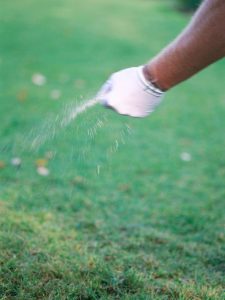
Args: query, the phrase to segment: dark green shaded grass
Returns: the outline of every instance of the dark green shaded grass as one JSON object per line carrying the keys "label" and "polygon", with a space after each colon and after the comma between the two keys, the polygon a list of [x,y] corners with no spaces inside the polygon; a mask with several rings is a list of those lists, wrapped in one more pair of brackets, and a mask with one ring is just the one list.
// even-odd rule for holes
{"label": "dark green shaded grass", "polygon": [[[183,28],[189,19],[173,10],[173,3],[168,1],[84,1],[22,1],[18,3],[4,2],[0,13],[1,23],[0,69],[1,75],[1,123],[0,160],[6,161],[6,167],[0,171],[0,298],[5,299],[224,299],[225,244],[224,227],[224,178],[225,174],[224,137],[225,94],[223,90],[224,76],[224,60],[218,63],[169,93],[158,111],[148,118],[141,120],[124,118],[98,107],[91,109],[64,129],[54,122],[56,115],[63,116],[63,111],[75,103],[92,96],[110,73],[124,67],[141,64],[155,54]],[[45,156],[46,151],[52,151],[55,155],[49,162],[50,175],[44,178],[35,173],[35,160]],[[54,139],[49,138],[40,148],[31,149],[31,144],[36,135],[49,137],[55,128],[57,133]],[[37,72],[44,73],[48,83],[40,88],[31,84],[31,76]],[[10,158],[20,156],[23,160],[21,168],[17,169],[10,165]],[[58,101],[50,100],[51,89],[61,89],[62,95]],[[189,163],[180,159],[181,152],[189,152],[193,158]],[[99,120],[104,124],[100,129],[97,125]],[[95,129],[92,137],[89,131]]]}

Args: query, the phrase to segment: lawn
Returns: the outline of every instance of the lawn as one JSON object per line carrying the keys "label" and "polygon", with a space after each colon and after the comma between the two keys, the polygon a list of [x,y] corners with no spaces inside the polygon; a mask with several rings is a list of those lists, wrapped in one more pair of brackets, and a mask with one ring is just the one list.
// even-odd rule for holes
{"label": "lawn", "polygon": [[[225,61],[221,61],[169,92],[161,106],[149,118],[135,119],[120,116],[98,105],[88,110],[66,126],[60,124],[68,118],[68,114],[77,104],[93,96],[110,73],[126,67],[139,65],[145,62],[176,36],[189,20],[190,16],[176,12],[173,1],[107,0],[44,0],[21,0],[17,1],[1,1],[0,20],[0,115],[1,119],[0,160],[0,299],[154,299],[224,299],[225,251],[225,201],[225,93],[224,89]],[[44,166],[50,171],[48,177],[37,174],[37,166]],[[11,160],[17,156],[22,160],[21,167],[12,165]],[[38,83],[34,78],[34,74],[43,74]]]}

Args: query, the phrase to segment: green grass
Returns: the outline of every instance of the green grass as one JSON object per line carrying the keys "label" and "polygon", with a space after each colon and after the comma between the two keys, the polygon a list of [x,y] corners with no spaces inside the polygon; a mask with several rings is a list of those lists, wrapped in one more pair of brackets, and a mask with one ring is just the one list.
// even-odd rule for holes
{"label": "green grass", "polygon": [[[56,116],[62,117],[65,107],[72,105],[82,96],[86,99],[94,94],[110,73],[125,67],[142,64],[155,54],[181,31],[188,21],[188,17],[175,11],[171,1],[106,0],[73,1],[69,0],[21,0],[17,1],[2,1],[0,13],[0,77],[1,98],[0,103],[1,122],[0,159],[6,163],[5,168],[0,168],[0,299],[196,299],[224,299],[225,249],[224,219],[225,137],[225,97],[224,90],[225,62],[221,61],[170,92],[158,110],[148,118],[139,120],[122,117],[100,107],[92,108],[67,127],[59,130],[59,123],[55,126],[58,134],[36,149],[31,149],[32,140],[36,135],[47,136],[53,133]],[[54,157],[47,163],[51,174],[47,177],[42,177],[36,173],[35,161],[45,156],[46,151],[53,151]],[[31,83],[31,77],[36,72],[44,73],[48,82],[39,88]],[[11,157],[22,157],[22,166],[18,170],[10,164]],[[50,99],[50,92],[57,88],[63,94],[57,102]],[[190,162],[181,161],[180,156],[182,152],[189,152],[192,158]],[[97,126],[100,119],[102,127]]]}

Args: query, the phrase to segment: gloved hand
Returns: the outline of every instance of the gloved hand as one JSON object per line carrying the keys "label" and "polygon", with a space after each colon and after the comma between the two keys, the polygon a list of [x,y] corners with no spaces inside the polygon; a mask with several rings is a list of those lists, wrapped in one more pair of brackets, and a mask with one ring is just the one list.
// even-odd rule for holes
{"label": "gloved hand", "polygon": [[111,108],[118,112],[119,114],[126,115],[134,117],[144,117],[148,115],[153,112],[156,107],[160,102],[162,98],[164,93],[160,89],[156,88],[153,84],[145,79],[143,72],[143,66],[138,67],[134,67],[122,70],[113,74],[103,86],[98,93],[96,97],[104,106]]}

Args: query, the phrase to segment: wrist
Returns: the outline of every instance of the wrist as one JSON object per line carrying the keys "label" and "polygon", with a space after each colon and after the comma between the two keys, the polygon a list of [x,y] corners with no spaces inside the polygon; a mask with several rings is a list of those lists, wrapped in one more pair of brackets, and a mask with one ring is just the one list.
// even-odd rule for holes
{"label": "wrist", "polygon": [[144,86],[145,90],[149,92],[151,94],[157,97],[161,97],[164,93],[161,89],[150,80],[150,78],[145,76],[144,66],[140,66],[137,72],[140,80]]}
{"label": "wrist", "polygon": [[151,62],[145,65],[144,65],[143,69],[143,73],[146,80],[150,82],[157,88],[164,92],[165,92],[169,89],[164,82],[161,81],[154,67],[152,67]]}
{"label": "wrist", "polygon": [[149,64],[144,65],[143,69],[143,73],[146,80],[150,82],[157,88],[164,92],[171,88],[171,87],[162,80],[161,79],[158,73],[156,68],[151,63],[147,63]]}

